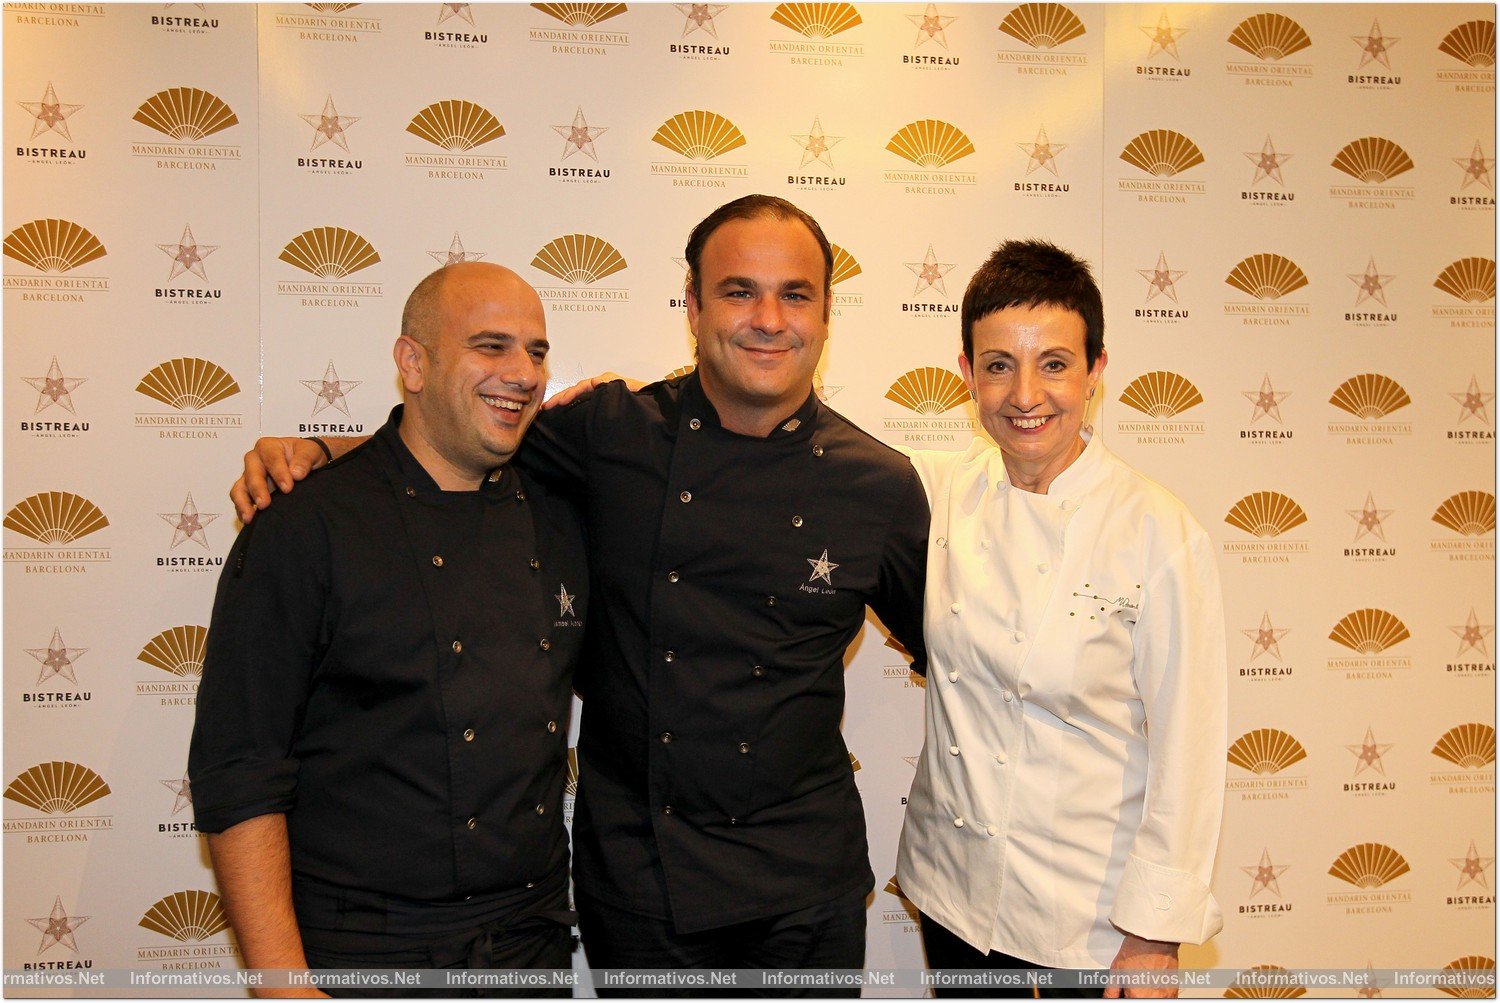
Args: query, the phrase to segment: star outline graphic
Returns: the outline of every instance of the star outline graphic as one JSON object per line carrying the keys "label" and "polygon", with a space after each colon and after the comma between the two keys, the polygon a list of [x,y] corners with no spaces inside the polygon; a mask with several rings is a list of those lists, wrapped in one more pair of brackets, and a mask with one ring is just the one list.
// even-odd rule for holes
{"label": "star outline graphic", "polygon": [[1476,140],[1472,154],[1467,157],[1452,158],[1453,162],[1464,169],[1464,172],[1459,191],[1465,190],[1472,183],[1477,183],[1487,190],[1494,192],[1494,184],[1492,171],[1495,165],[1495,160],[1484,156],[1480,139]]}
{"label": "star outline graphic", "polygon": [[1352,776],[1358,776],[1367,770],[1371,770],[1382,776],[1386,775],[1383,763],[1383,755],[1395,746],[1389,743],[1378,743],[1373,734],[1373,726],[1368,726],[1363,742],[1344,746],[1357,758]]}
{"label": "star outline graphic", "polygon": [[905,262],[904,265],[917,276],[917,283],[912,294],[915,297],[929,288],[935,288],[942,296],[947,297],[944,278],[956,265],[937,261],[933,247],[930,243],[922,262]]}
{"label": "star outline graphic", "polygon": [[1243,872],[1252,878],[1251,889],[1247,897],[1252,898],[1261,891],[1266,890],[1280,899],[1279,877],[1288,869],[1290,865],[1275,865],[1270,857],[1268,848],[1263,848],[1259,863],[1255,865],[1239,867]]}
{"label": "star outline graphic", "polygon": [[1044,124],[1039,126],[1038,134],[1031,143],[1016,143],[1017,147],[1027,154],[1028,160],[1025,176],[1030,176],[1035,170],[1044,168],[1060,178],[1057,166],[1057,155],[1067,148],[1069,144],[1050,143]]}
{"label": "star outline graphic", "polygon": [[564,583],[560,583],[560,590],[558,594],[552,597],[558,600],[560,607],[558,617],[567,616],[577,616],[572,602],[576,598],[576,594],[572,594],[568,593]]}
{"label": "star outline graphic", "polygon": [[173,526],[173,536],[169,549],[174,549],[182,543],[190,540],[202,546],[206,550],[210,548],[206,533],[206,527],[220,516],[217,513],[200,513],[189,491],[180,513],[159,513],[159,517]]}
{"label": "star outline graphic", "polygon": [[1169,266],[1163,249],[1159,254],[1155,268],[1141,269],[1136,270],[1138,275],[1147,280],[1148,286],[1145,302],[1149,303],[1158,295],[1166,295],[1173,303],[1178,302],[1175,286],[1177,280],[1188,273],[1182,270],[1172,270]]}
{"label": "star outline graphic", "polygon": [[918,15],[910,14],[904,16],[918,29],[918,34],[912,48],[919,48],[929,40],[934,41],[944,49],[948,49],[945,33],[946,28],[959,18],[952,16],[942,16],[934,3],[928,3],[923,13]]}
{"label": "star outline graphic", "polygon": [[1461,858],[1448,858],[1448,862],[1459,870],[1459,880],[1455,890],[1459,890],[1471,883],[1477,884],[1481,889],[1490,890],[1485,873],[1492,868],[1495,861],[1495,857],[1483,857],[1478,853],[1476,840],[1471,840],[1465,856]]}
{"label": "star outline graphic", "polygon": [[825,164],[830,170],[836,169],[830,151],[846,137],[839,136],[828,136],[821,127],[820,114],[816,116],[807,134],[793,135],[789,138],[802,149],[803,154],[799,169],[813,162]]}
{"label": "star outline graphic", "polygon": [[80,104],[63,104],[57,98],[53,82],[49,81],[40,102],[16,102],[19,106],[34,118],[30,140],[35,140],[38,136],[48,132],[55,132],[71,144],[72,140],[67,124],[67,119],[73,114],[81,110],[84,106]]}
{"label": "star outline graphic", "polygon": [[1268,654],[1279,661],[1282,657],[1279,648],[1280,639],[1290,632],[1289,628],[1275,628],[1268,611],[1264,611],[1259,628],[1241,629],[1241,633],[1252,641],[1252,650],[1248,660],[1253,662],[1263,654]]}
{"label": "star outline graphic", "polygon": [[1267,373],[1264,377],[1259,391],[1241,391],[1242,395],[1252,402],[1253,407],[1250,421],[1252,425],[1263,415],[1270,417],[1278,424],[1283,424],[1279,408],[1282,401],[1292,394],[1288,392],[1275,392]]}
{"label": "star outline graphic", "polygon": [[1368,492],[1363,509],[1353,510],[1345,510],[1346,514],[1356,521],[1355,542],[1367,535],[1372,535],[1385,542],[1383,522],[1395,510],[1379,510],[1374,503],[1372,492]]}
{"label": "star outline graphic", "polygon": [[207,281],[206,270],[202,260],[218,249],[220,245],[202,245],[197,243],[189,224],[185,223],[183,232],[177,243],[156,244],[159,249],[173,259],[171,271],[167,279],[169,282],[186,272],[190,272],[203,281]]}
{"label": "star outline graphic", "polygon": [[78,681],[74,671],[74,662],[90,649],[69,648],[63,640],[60,633],[60,627],[55,627],[51,640],[46,648],[24,649],[26,653],[41,663],[42,669],[35,685],[39,686],[54,674],[76,685]]}
{"label": "star outline graphic", "polygon": [[160,783],[172,790],[174,797],[174,802],[171,814],[175,817],[183,808],[192,806],[191,781],[186,772],[180,780],[161,780]]}
{"label": "star outline graphic", "polygon": [[675,8],[685,16],[685,22],[681,37],[685,38],[701,29],[714,39],[718,38],[714,19],[727,8],[728,4],[673,4]]}
{"label": "star outline graphic", "polygon": [[22,377],[23,381],[38,391],[38,399],[33,414],[39,413],[56,404],[70,413],[77,414],[71,396],[73,391],[88,378],[68,378],[64,376],[54,355],[51,359],[46,375],[39,377]]}
{"label": "star outline graphic", "polygon": [[321,114],[306,114],[297,116],[314,129],[314,136],[308,152],[314,151],[326,143],[330,142],[350,153],[346,130],[361,119],[360,117],[342,116],[338,113],[330,93],[326,98]]}
{"label": "star outline graphic", "polygon": [[315,400],[310,417],[314,417],[330,406],[350,417],[346,396],[351,391],[361,385],[363,381],[340,380],[336,371],[334,361],[330,358],[322,380],[307,380],[299,381],[306,389],[315,394]]}
{"label": "star outline graphic", "polygon": [[74,932],[92,917],[86,916],[69,916],[62,904],[61,897],[57,896],[49,917],[29,918],[26,921],[42,933],[41,943],[37,951],[38,956],[44,953],[52,946],[60,944],[77,954],[78,950]]}
{"label": "star outline graphic", "polygon": [[1449,630],[1459,637],[1459,647],[1453,657],[1458,657],[1470,650],[1475,650],[1482,656],[1488,657],[1489,653],[1485,641],[1493,633],[1494,625],[1484,625],[1478,619],[1476,609],[1472,606],[1466,624],[1459,626],[1450,626]]}
{"label": "star outline graphic", "polygon": [[1388,69],[1392,68],[1389,59],[1389,50],[1401,39],[1394,37],[1383,36],[1377,18],[1372,24],[1367,36],[1349,36],[1351,40],[1361,48],[1361,58],[1358,69],[1361,69],[1372,62],[1376,62]]}
{"label": "star outline graphic", "polygon": [[828,549],[824,548],[820,558],[805,560],[813,567],[808,582],[821,580],[832,586],[831,573],[841,565],[828,560]]}
{"label": "star outline graphic", "polygon": [[608,130],[608,127],[590,127],[579,105],[576,110],[571,125],[552,125],[551,129],[566,140],[560,160],[565,161],[575,153],[582,153],[598,163],[598,157],[594,147],[594,140]]}
{"label": "star outline graphic", "polygon": [[1144,58],[1148,61],[1159,52],[1165,53],[1180,62],[1180,56],[1177,49],[1177,41],[1191,29],[1173,28],[1167,13],[1164,9],[1155,26],[1138,26],[1140,30],[1151,38],[1150,48]]}
{"label": "star outline graphic", "polygon": [[1260,152],[1247,152],[1243,153],[1255,166],[1254,175],[1250,184],[1254,186],[1265,178],[1270,178],[1283,187],[1285,183],[1281,173],[1281,168],[1284,163],[1292,158],[1293,154],[1281,154],[1276,151],[1272,138],[1268,133]]}

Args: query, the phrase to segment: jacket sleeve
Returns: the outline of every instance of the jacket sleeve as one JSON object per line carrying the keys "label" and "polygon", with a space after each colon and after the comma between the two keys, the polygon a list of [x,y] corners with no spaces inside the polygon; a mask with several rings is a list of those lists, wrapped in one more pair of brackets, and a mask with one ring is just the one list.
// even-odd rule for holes
{"label": "jacket sleeve", "polygon": [[229,554],[218,585],[207,641],[188,764],[197,828],[214,834],[255,816],[289,811],[296,803],[298,763],[293,750],[309,694],[314,668],[327,643],[325,622],[328,588],[326,541],[319,534],[296,533],[292,524],[314,514],[291,496],[267,510],[241,532]]}
{"label": "jacket sleeve", "polygon": [[588,456],[591,424],[601,390],[614,384],[607,384],[581,395],[565,406],[541,411],[528,430],[514,461],[520,469],[539,480],[559,490],[578,490],[588,487]]}
{"label": "jacket sleeve", "polygon": [[1210,888],[1223,807],[1227,733],[1227,664],[1220,581],[1210,540],[1195,524],[1191,536],[1149,580],[1136,630],[1132,670],[1144,705],[1147,740],[1147,778],[1142,822],[1134,838],[1109,919],[1119,929],[1150,940],[1202,944],[1222,929],[1222,916]]}
{"label": "jacket sleeve", "polygon": [[908,464],[904,464],[904,478],[883,549],[877,589],[869,604],[881,621],[913,658],[911,670],[926,675],[927,660],[923,630],[923,605],[925,589],[927,544],[930,521],[930,511],[926,494],[915,470]]}

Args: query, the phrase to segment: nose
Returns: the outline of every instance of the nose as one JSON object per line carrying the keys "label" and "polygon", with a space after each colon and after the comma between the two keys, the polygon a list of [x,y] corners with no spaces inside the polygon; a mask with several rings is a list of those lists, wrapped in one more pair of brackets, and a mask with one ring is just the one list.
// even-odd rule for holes
{"label": "nose", "polygon": [[1042,400],[1042,390],[1040,377],[1025,367],[1019,368],[1012,383],[1011,402],[1016,409],[1024,413],[1034,409]]}
{"label": "nose", "polygon": [[540,383],[545,382],[545,361],[538,361],[527,351],[511,353],[516,357],[509,360],[501,375],[502,382],[523,392],[531,393]]}
{"label": "nose", "polygon": [[752,319],[753,327],[759,332],[773,335],[781,332],[785,326],[785,308],[779,296],[768,295],[757,298]]}

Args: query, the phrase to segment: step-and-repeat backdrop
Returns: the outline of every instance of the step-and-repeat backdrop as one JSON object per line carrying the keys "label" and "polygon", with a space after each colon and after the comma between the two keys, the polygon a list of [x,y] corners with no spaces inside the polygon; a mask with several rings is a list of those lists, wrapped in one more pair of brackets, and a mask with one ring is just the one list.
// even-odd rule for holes
{"label": "step-and-repeat backdrop", "polygon": [[[372,432],[397,395],[389,353],[404,295],[427,270],[459,259],[503,262],[522,272],[548,304],[555,384],[608,368],[655,379],[690,362],[681,252],[689,227],[719,203],[753,190],[786,196],[816,215],[836,245],[834,318],[820,386],[830,404],[888,443],[962,449],[976,426],[957,374],[958,307],[967,278],[1001,237],[1044,236],[1093,260],[1106,296],[1110,366],[1093,425],[1116,451],[1183,497],[1220,546],[1229,628],[1231,748],[1226,813],[1215,884],[1226,929],[1184,960],[1195,967],[1494,967],[1494,17],[1484,5],[689,4],[132,5],[15,3],[4,5],[4,938],[5,968],[232,967],[238,963],[194,820],[185,760],[212,592],[237,526],[225,490],[255,435]],[[891,876],[904,799],[921,743],[921,684],[873,623],[848,658],[847,740],[866,807],[877,887],[870,913],[870,965],[918,967],[915,921]]]}

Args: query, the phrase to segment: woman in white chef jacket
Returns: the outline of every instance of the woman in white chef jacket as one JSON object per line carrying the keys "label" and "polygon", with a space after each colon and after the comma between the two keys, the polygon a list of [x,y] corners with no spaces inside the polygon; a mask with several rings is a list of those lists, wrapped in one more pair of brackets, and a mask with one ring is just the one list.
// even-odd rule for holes
{"label": "woman in white chef jacket", "polygon": [[[918,452],[913,457],[932,502],[925,626],[928,655],[925,742],[907,807],[898,860],[898,884],[921,912],[923,941],[931,968],[1176,969],[1179,943],[1203,943],[1223,926],[1209,886],[1221,818],[1225,767],[1227,666],[1219,580],[1209,537],[1175,496],[1118,460],[1082,423],[1106,364],[1101,296],[1086,264],[1048,243],[1014,241],[1003,244],[973,278],[964,297],[962,370],[992,443],[978,438],[965,452]],[[1130,987],[1125,995],[1176,995],[1175,990]]]}

